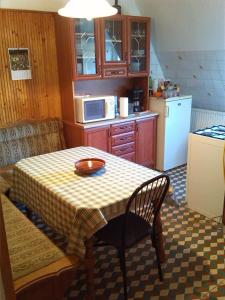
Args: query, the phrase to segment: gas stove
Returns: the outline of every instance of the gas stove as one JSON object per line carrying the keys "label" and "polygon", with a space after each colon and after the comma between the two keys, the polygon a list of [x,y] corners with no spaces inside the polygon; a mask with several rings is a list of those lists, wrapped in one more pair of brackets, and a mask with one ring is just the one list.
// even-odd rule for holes
{"label": "gas stove", "polygon": [[196,134],[209,137],[218,139],[223,140],[225,140],[225,125],[216,125],[218,126],[213,126],[209,128],[201,129],[194,132],[192,133]]}

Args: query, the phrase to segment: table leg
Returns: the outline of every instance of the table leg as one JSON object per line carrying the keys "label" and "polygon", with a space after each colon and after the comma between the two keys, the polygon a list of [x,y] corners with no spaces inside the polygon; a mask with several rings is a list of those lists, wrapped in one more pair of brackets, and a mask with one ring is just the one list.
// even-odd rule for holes
{"label": "table leg", "polygon": [[86,299],[89,300],[94,300],[95,298],[94,276],[94,268],[95,262],[93,252],[93,238],[91,238],[86,241],[86,246],[85,265],[86,279],[87,291],[87,295]]}
{"label": "table leg", "polygon": [[162,224],[161,217],[160,212],[156,220],[156,234],[155,241],[157,244],[159,251],[160,262],[162,263],[166,261],[166,258],[164,246],[164,242],[162,226]]}

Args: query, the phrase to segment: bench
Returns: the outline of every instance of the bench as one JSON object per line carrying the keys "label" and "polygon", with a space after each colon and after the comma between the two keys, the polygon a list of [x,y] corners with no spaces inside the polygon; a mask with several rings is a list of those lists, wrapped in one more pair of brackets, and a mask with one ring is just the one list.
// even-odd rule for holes
{"label": "bench", "polygon": [[78,258],[74,256],[67,256],[34,225],[27,219],[23,213],[16,208],[6,196],[2,194],[0,204],[0,270],[2,274],[3,283],[6,288],[6,299],[29,300],[44,300],[55,299],[53,300],[63,299],[64,292],[71,285],[75,272],[79,264]]}
{"label": "bench", "polygon": [[62,124],[60,120],[56,118],[52,119],[48,119],[39,121],[28,121],[10,126],[8,127],[0,128],[0,192],[5,193],[7,192],[12,184],[12,173],[13,165],[21,159],[37,155],[48,153],[65,149],[65,142],[64,140]]}

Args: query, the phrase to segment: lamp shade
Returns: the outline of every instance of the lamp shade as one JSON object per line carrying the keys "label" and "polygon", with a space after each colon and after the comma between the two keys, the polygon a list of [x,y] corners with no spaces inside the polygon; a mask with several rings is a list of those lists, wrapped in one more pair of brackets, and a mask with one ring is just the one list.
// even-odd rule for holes
{"label": "lamp shade", "polygon": [[114,15],[117,13],[117,9],[113,7],[105,0],[69,0],[69,1],[63,8],[59,9],[58,13],[63,16],[73,18],[84,18],[89,19],[101,17],[105,17],[109,16]]}

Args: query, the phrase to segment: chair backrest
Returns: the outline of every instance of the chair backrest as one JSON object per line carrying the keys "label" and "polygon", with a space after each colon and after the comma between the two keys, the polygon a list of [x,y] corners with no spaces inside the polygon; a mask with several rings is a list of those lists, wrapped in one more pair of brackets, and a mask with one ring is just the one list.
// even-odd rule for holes
{"label": "chair backrest", "polygon": [[134,191],[129,200],[126,208],[126,217],[130,211],[131,211],[146,221],[154,227],[156,222],[156,220],[163,202],[168,191],[170,183],[169,175],[160,175],[156,177],[147,181],[142,184]]}
{"label": "chair backrest", "polygon": [[10,261],[9,257],[8,248],[7,242],[5,229],[3,215],[1,199],[2,196],[0,194],[0,271],[2,275],[2,281],[4,290],[5,298],[8,300],[12,300],[16,299],[16,298],[13,285],[12,273]]}

